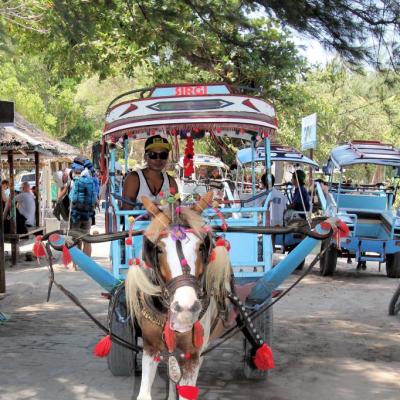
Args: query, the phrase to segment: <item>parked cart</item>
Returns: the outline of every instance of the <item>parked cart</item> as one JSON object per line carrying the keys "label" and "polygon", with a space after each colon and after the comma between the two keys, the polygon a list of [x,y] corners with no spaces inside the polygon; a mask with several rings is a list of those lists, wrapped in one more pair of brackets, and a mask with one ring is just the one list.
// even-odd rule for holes
{"label": "parked cart", "polygon": [[[351,233],[350,237],[338,241],[328,240],[322,243],[322,248],[328,248],[321,260],[320,267],[321,274],[325,276],[333,275],[336,269],[337,258],[342,257],[355,260],[359,269],[366,269],[366,262],[373,261],[386,265],[387,276],[391,278],[400,278],[400,220],[397,216],[393,207],[398,188],[400,173],[400,149],[393,146],[376,141],[351,141],[332,150],[325,172],[329,175],[329,181],[325,186],[322,182],[317,183],[318,196],[326,217],[340,218],[347,223]],[[358,170],[350,171],[354,167],[363,168]]]}

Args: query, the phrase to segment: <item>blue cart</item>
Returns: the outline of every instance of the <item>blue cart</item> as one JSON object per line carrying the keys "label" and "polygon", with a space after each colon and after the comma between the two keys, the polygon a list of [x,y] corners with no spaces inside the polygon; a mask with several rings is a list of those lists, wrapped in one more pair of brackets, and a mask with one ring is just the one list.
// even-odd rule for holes
{"label": "blue cart", "polygon": [[[275,188],[283,193],[286,199],[286,206],[292,202],[293,190],[293,186],[290,181],[291,175],[295,170],[308,168],[317,171],[319,167],[317,163],[303,154],[293,147],[274,143],[270,147],[270,158],[272,171],[275,176]],[[245,175],[249,169],[254,181],[256,171],[263,172],[265,167],[265,150],[264,146],[256,147],[252,146],[238,151],[236,159],[238,167],[237,182],[237,186],[239,198],[250,202],[246,204],[252,204],[252,198],[256,198],[256,203],[261,199],[266,208],[269,209],[271,201],[270,196],[262,196],[262,193],[257,195],[255,184],[246,190],[245,184],[243,184]],[[279,248],[282,253],[289,252],[293,250],[305,237],[300,234],[291,233],[283,235],[276,235],[274,243],[275,248]],[[297,211],[289,213],[285,212],[279,226],[289,226],[292,224],[306,225],[311,219],[313,205],[310,203],[310,212],[303,212]],[[299,264],[298,269],[303,267],[304,262]],[[313,193],[310,193],[310,199],[312,204]],[[270,221],[266,221],[270,227]]]}
{"label": "blue cart", "polygon": [[338,257],[344,257],[350,260],[355,259],[359,269],[365,269],[367,261],[375,261],[386,264],[387,277],[400,278],[400,220],[396,215],[393,206],[399,182],[400,172],[400,149],[375,141],[350,141],[349,143],[333,149],[324,171],[329,175],[329,181],[326,185],[318,181],[317,186],[318,196],[325,216],[339,218],[347,224],[351,233],[350,237],[342,239],[338,243],[333,240],[322,242],[322,248],[329,247],[320,261],[320,271],[323,276],[329,276],[334,274]]}

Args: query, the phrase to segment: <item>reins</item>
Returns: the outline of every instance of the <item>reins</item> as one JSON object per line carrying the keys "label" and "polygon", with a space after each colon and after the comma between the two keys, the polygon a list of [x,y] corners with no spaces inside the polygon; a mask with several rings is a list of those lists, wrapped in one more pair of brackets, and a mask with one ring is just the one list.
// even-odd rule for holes
{"label": "reins", "polygon": [[[203,356],[209,353],[217,348],[230,339],[238,333],[247,327],[248,321],[255,320],[289,293],[304,277],[310,273],[312,269],[315,265],[320,259],[323,254],[327,251],[328,247],[327,247],[314,258],[306,270],[286,289],[279,294],[276,299],[254,310],[247,315],[249,316],[242,317],[242,321],[241,325],[237,324],[226,331],[221,335],[218,342],[210,346],[200,354]],[[230,294],[229,299],[234,303],[232,300],[234,298],[233,294]]]}
{"label": "reins", "polygon": [[[109,335],[112,341],[132,351],[139,352],[143,350],[142,347],[129,342],[118,336],[113,333],[111,327],[111,316],[115,309],[120,292],[124,289],[124,281],[111,294],[113,299],[111,305],[108,316],[109,326],[108,328],[100,322],[84,307],[76,296],[56,281],[52,261],[51,246],[60,251],[62,246],[58,246],[48,241],[45,246],[49,263],[50,274],[47,301],[50,299],[51,289],[53,284],[57,287],[91,319],[101,330]],[[233,304],[238,308],[242,319],[242,323],[231,328],[224,332],[217,343],[207,348],[201,355],[201,357],[215,349],[237,334],[238,332],[248,328],[249,321],[253,320],[257,318],[280,300],[302,280],[311,270],[328,248],[326,248],[314,258],[310,265],[296,281],[285,290],[273,301],[249,313],[245,312],[245,308],[233,293],[229,293],[228,297]],[[258,227],[228,227],[225,232],[232,232],[273,234],[290,233],[302,233],[315,239],[320,240],[326,239],[331,236],[332,230],[327,234],[320,234],[300,227],[280,228]],[[98,243],[125,238],[130,235],[135,236],[141,235],[145,232],[141,231],[127,231],[98,235],[82,235],[77,232],[69,231],[70,236],[65,244],[69,248],[73,247],[79,240],[86,241],[90,243]],[[183,275],[178,276],[170,287],[172,292],[183,283],[188,284],[195,288],[199,286],[198,279],[190,275],[190,266],[186,265],[182,265]],[[207,309],[210,298],[210,293],[202,297],[202,310],[199,319],[204,315],[204,308]],[[177,250],[180,261],[185,260],[183,253],[181,240],[177,240]],[[43,236],[43,240],[48,240],[52,234],[61,234],[65,232],[61,231],[54,231]],[[189,276],[195,280],[189,280]]]}
{"label": "reins", "polygon": [[64,287],[55,280],[55,276],[52,261],[52,257],[51,248],[49,242],[45,244],[48,257],[49,263],[48,267],[50,272],[47,299],[47,303],[50,299],[51,291],[53,284],[87,315],[95,324],[98,327],[104,332],[109,335],[111,340],[116,343],[124,347],[137,353],[143,350],[142,347],[129,342],[118,336],[113,333],[110,326],[111,322],[110,313],[114,311],[116,303],[118,299],[118,295],[124,286],[124,283],[117,287],[113,293],[113,300],[111,304],[108,321],[109,321],[109,326],[108,328],[105,326],[86,309],[75,295]]}

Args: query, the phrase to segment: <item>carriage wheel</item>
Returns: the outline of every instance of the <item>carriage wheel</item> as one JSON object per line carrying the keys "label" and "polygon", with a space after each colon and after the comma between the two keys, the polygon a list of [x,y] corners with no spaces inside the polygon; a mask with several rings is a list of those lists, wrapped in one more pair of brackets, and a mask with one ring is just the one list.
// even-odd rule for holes
{"label": "carriage wheel", "polygon": [[389,305],[389,315],[391,315],[393,316],[398,314],[400,310],[400,285],[399,285],[392,297],[392,298]]}
{"label": "carriage wheel", "polygon": [[337,261],[337,247],[332,243],[331,243],[330,239],[327,239],[321,242],[321,252],[328,247],[328,248],[325,252],[321,257],[320,262],[320,274],[323,276],[331,276],[335,273]]}
{"label": "carriage wheel", "polygon": [[[114,342],[113,342],[110,353],[108,354],[107,361],[108,366],[111,372],[115,376],[130,376],[135,372],[136,364],[136,353]],[[130,318],[127,318],[127,312],[124,291],[123,291],[117,300],[117,303],[111,317],[111,332],[125,340],[131,343],[137,344],[137,340],[134,327]],[[114,299],[110,299],[109,312],[111,312],[111,307]]]}
{"label": "carriage wheel", "polygon": [[[271,307],[257,318],[253,322],[254,326],[259,334],[267,344],[271,347],[272,345],[273,312]],[[252,347],[248,340],[244,338],[244,375],[247,379],[258,380],[265,379],[269,376],[269,371],[261,371],[255,368],[252,359]]]}
{"label": "carriage wheel", "polygon": [[400,278],[400,252],[393,254],[387,254],[386,257],[386,269],[387,277],[392,278]]}

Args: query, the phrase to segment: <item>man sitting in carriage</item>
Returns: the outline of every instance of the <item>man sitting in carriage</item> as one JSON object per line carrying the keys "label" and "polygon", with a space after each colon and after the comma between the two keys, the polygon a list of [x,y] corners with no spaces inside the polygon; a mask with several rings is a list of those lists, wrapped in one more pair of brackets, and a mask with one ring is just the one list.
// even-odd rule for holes
{"label": "man sitting in carriage", "polygon": [[[147,138],[144,147],[144,159],[147,164],[145,168],[134,171],[127,176],[124,182],[123,189],[123,198],[131,202],[135,202],[143,196],[148,197],[151,201],[159,202],[162,197],[161,193],[167,193],[172,189],[178,192],[178,187],[175,179],[165,172],[171,148],[171,146],[168,140],[158,135]],[[124,202],[121,208],[128,211],[134,207],[130,203]]]}

